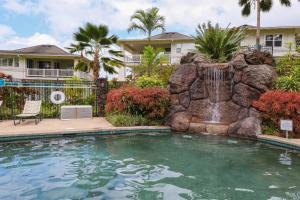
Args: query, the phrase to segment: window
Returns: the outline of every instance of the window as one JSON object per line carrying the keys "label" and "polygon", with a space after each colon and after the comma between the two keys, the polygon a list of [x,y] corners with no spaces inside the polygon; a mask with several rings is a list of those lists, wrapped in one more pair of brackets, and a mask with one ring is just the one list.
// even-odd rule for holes
{"label": "window", "polygon": [[1,58],[0,59],[0,67],[19,67],[19,60],[18,58],[8,57],[3,57]]}
{"label": "window", "polygon": [[265,44],[267,47],[282,47],[282,34],[275,34],[273,35],[266,35],[266,39]]}
{"label": "window", "polygon": [[183,44],[176,44],[176,53],[181,53],[182,45]]}
{"label": "window", "polygon": [[266,39],[265,45],[269,47],[272,47],[273,45],[273,35],[268,35],[267,34]]}
{"label": "window", "polygon": [[281,47],[282,45],[282,34],[276,34],[274,37],[274,46],[277,47]]}

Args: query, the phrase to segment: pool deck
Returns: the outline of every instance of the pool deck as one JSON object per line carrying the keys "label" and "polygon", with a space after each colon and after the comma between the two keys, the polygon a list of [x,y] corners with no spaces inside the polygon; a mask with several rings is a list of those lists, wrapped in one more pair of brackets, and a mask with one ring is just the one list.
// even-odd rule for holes
{"label": "pool deck", "polygon": [[108,122],[105,118],[95,118],[91,119],[82,119],[70,120],[50,119],[46,119],[42,120],[39,124],[35,125],[34,120],[29,120],[21,123],[20,125],[14,126],[13,121],[0,121],[0,141],[7,140],[10,138],[29,138],[39,136],[53,136],[73,134],[80,135],[85,135],[88,133],[103,133],[108,132],[111,134],[118,132],[127,132],[132,131],[134,132],[152,130],[152,131],[159,130],[163,130],[170,131],[169,127],[161,126],[150,126],[128,127],[115,127]]}
{"label": "pool deck", "polygon": [[275,145],[287,148],[295,149],[296,150],[300,150],[300,139],[288,139],[276,136],[268,135],[258,135],[257,137],[258,141],[259,141]]}

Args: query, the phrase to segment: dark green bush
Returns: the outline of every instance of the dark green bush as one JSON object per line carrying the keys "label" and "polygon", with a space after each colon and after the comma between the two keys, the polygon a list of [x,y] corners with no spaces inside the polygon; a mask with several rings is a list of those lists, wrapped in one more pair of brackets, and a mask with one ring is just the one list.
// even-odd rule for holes
{"label": "dark green bush", "polygon": [[147,118],[140,115],[134,115],[115,113],[111,113],[106,116],[106,118],[109,122],[115,126],[154,126],[161,125],[162,123],[161,121],[157,120],[152,120]]}

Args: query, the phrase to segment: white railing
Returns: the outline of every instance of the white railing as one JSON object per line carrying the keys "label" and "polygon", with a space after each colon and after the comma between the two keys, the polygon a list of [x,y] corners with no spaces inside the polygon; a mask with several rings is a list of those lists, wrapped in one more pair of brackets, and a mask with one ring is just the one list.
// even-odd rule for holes
{"label": "white railing", "polygon": [[29,77],[40,77],[57,78],[68,78],[74,76],[74,70],[70,69],[41,69],[27,68],[26,75]]}
{"label": "white railing", "polygon": [[[181,58],[184,55],[180,54],[163,53],[162,52],[161,56],[165,56],[166,58],[167,64],[175,64],[179,63]],[[125,63],[130,64],[138,64],[142,62],[143,55],[141,54],[133,54],[131,55],[126,55],[125,58]]]}

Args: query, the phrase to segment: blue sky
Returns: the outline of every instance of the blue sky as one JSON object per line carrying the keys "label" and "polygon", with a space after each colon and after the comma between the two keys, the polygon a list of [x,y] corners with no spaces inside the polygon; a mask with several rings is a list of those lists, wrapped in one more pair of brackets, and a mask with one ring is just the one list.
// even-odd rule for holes
{"label": "blue sky", "polygon": [[[237,4],[238,0],[169,0],[0,0],[0,49],[11,49],[40,44],[53,44],[65,47],[69,45],[72,41],[72,33],[87,22],[107,24],[110,27],[111,33],[116,34],[121,38],[128,38],[145,37],[140,33],[127,33],[126,29],[129,23],[130,15],[137,9],[144,9],[156,6],[160,8],[162,15],[166,16],[167,31],[177,31],[189,35],[193,34],[197,24],[205,22],[209,20],[213,22],[218,22],[223,26],[227,26],[230,22],[233,26],[245,24],[255,24],[255,16],[246,17],[242,17],[240,13],[240,9]],[[270,13],[262,15],[262,26],[273,26],[300,25],[300,4],[296,0],[292,0],[293,4],[291,8],[286,8],[279,6],[277,2]]]}

